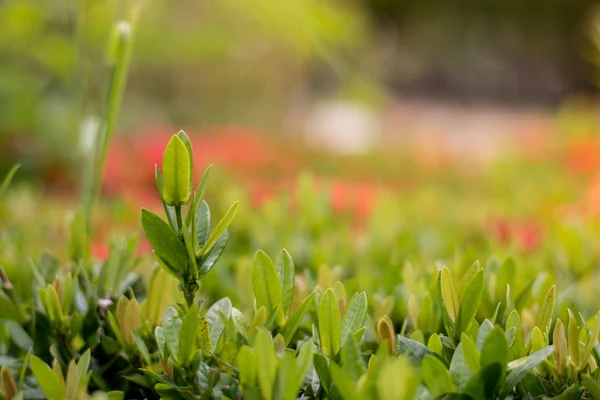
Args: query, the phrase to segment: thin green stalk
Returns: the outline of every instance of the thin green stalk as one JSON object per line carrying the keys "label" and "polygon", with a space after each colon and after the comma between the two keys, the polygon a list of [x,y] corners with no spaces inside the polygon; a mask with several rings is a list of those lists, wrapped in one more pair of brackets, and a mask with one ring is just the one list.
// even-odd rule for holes
{"label": "thin green stalk", "polygon": [[102,174],[109,143],[113,136],[122,102],[130,63],[132,43],[132,25],[127,21],[120,20],[115,24],[114,35],[111,43],[110,60],[112,68],[109,86],[103,119],[97,132],[90,162],[91,167],[84,190],[83,199],[88,232],[90,231],[92,212],[98,197],[102,178]]}

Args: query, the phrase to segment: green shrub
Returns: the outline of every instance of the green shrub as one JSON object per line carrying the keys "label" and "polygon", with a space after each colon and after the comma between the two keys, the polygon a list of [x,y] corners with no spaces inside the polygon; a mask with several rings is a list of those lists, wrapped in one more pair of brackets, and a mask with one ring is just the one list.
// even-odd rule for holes
{"label": "green shrub", "polygon": [[[293,258],[284,248],[274,259],[263,251],[257,251],[249,272],[235,271],[251,290],[246,302],[225,297],[213,302],[203,301],[204,278],[210,276],[229,239],[228,228],[239,206],[235,202],[212,229],[210,208],[204,199],[210,168],[192,192],[193,153],[187,134],[180,132],[167,144],[161,168],[156,167],[156,182],[166,219],[142,208],[142,226],[153,249],[156,264],[148,280],[132,272],[140,260],[135,254],[136,237],[114,242],[105,261],[94,260],[89,254],[89,238],[81,211],[71,219],[67,263],[45,252],[36,262],[30,254],[18,261],[19,268],[0,269],[0,351],[2,363],[0,386],[3,399],[161,398],[174,399],[240,398],[259,399],[471,399],[556,397],[600,399],[598,376],[600,313],[591,319],[561,306],[565,304],[551,279],[545,274],[521,283],[518,264],[510,258],[501,263],[492,258],[483,269],[478,261],[463,269],[440,267],[419,271],[407,264],[392,284],[402,290],[382,300],[378,293],[353,290],[361,283],[344,284],[329,267],[322,267],[316,280],[297,272]],[[234,279],[218,283],[215,294],[234,284]],[[5,196],[12,174],[1,184],[0,196]],[[399,313],[392,313],[395,304],[405,308]]]}

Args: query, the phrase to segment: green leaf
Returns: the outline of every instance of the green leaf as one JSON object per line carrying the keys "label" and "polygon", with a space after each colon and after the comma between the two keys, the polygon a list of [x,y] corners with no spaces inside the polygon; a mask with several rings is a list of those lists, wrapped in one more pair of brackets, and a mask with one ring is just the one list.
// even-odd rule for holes
{"label": "green leaf", "polygon": [[209,327],[209,333],[210,341],[213,352],[216,348],[223,332],[225,330],[225,326],[219,314],[223,313],[228,319],[231,314],[232,306],[231,300],[227,297],[218,301],[211,306],[207,312],[205,317]]}
{"label": "green leaf", "polygon": [[225,230],[217,242],[206,256],[206,257],[199,269],[199,278],[204,277],[214,266],[221,256],[227,244],[229,235],[227,230]]}
{"label": "green leaf", "polygon": [[556,286],[552,286],[548,292],[546,296],[540,312],[538,316],[537,326],[542,330],[542,332],[547,334],[550,327],[553,313],[554,309],[556,292]]}
{"label": "green leaf", "polygon": [[353,335],[349,335],[342,346],[341,351],[341,364],[345,373],[347,374],[352,381],[357,382],[360,377],[367,371],[363,361],[358,343],[354,339]]}
{"label": "green leaf", "polygon": [[256,299],[257,307],[265,306],[269,314],[278,306],[282,306],[282,293],[276,269],[270,257],[261,250],[258,250],[255,255],[254,259],[253,278],[253,286]]}
{"label": "green leaf", "polygon": [[7,295],[2,291],[0,291],[0,319],[4,319],[13,320],[17,322],[21,323],[25,322],[25,318],[20,311],[17,305],[12,302],[8,295]]}
{"label": "green leaf", "polygon": [[464,393],[468,394],[475,400],[485,400],[493,398],[500,381],[503,369],[499,362],[492,362],[492,363],[485,365],[469,379],[464,389]]}
{"label": "green leaf", "polygon": [[470,379],[474,372],[470,367],[466,361],[464,348],[465,344],[461,341],[454,352],[451,361],[449,371],[456,390],[462,392],[466,386],[469,379]]}
{"label": "green leaf", "polygon": [[184,398],[180,393],[178,389],[168,384],[160,383],[156,383],[155,388],[156,392],[160,395],[161,399],[168,400],[183,400]]}
{"label": "green leaf", "polygon": [[346,371],[342,369],[335,363],[331,363],[330,368],[330,373],[334,384],[344,400],[359,400],[360,398],[356,388],[355,384]]}
{"label": "green leaf", "polygon": [[64,381],[60,379],[54,372],[45,362],[33,355],[31,355],[30,360],[32,371],[42,390],[49,400],[64,400],[66,395],[66,390]]}
{"label": "green leaf", "polygon": [[282,290],[283,311],[285,316],[289,317],[293,301],[294,289],[295,269],[292,257],[290,255],[286,249],[282,249],[276,259],[276,268]]}
{"label": "green leaf", "polygon": [[260,365],[257,372],[259,385],[265,400],[271,400],[273,396],[273,390],[276,374],[277,360],[272,340],[270,335],[265,329],[259,329],[255,339],[255,350],[260,356]]}
{"label": "green leaf", "polygon": [[179,353],[180,338],[180,334],[182,326],[182,321],[179,317],[177,312],[174,307],[170,307],[165,310],[163,317],[163,333],[166,340],[167,345],[171,354],[175,361],[179,361],[178,357]]}
{"label": "green leaf", "polygon": [[461,336],[461,341],[464,359],[467,364],[472,372],[479,370],[481,364],[480,359],[480,355],[476,345],[474,341],[467,335],[464,332]]}
{"label": "green leaf", "polygon": [[480,350],[481,351],[483,344],[489,333],[494,327],[494,325],[487,319],[485,319],[482,323],[479,329],[477,336],[476,344],[479,351]]}
{"label": "green leaf", "polygon": [[583,358],[582,356],[580,364],[579,369],[583,369],[587,363],[590,356],[593,350],[596,345],[598,338],[599,333],[600,335],[600,312],[598,312],[595,317],[594,323],[594,327],[589,335],[588,340],[584,349]]}
{"label": "green leaf", "polygon": [[179,229],[175,208],[165,203],[164,198],[163,200],[162,196],[164,185],[164,181],[161,172],[159,168],[155,163],[155,180],[157,189],[159,193],[162,204],[170,226],[178,233]]}
{"label": "green leaf", "polygon": [[202,201],[197,210],[195,216],[195,224],[197,232],[196,240],[199,248],[202,248],[208,239],[210,231],[210,224],[211,216],[209,207],[206,201]]}
{"label": "green leaf", "polygon": [[284,337],[286,346],[290,343],[295,333],[301,324],[306,314],[309,310],[313,303],[316,292],[312,292],[301,304],[295,311],[292,315],[286,322],[283,332]]}
{"label": "green leaf", "polygon": [[450,374],[443,363],[433,355],[427,355],[423,358],[422,365],[422,375],[424,383],[429,389],[432,395],[435,396],[454,391],[454,386]]}
{"label": "green leaf", "polygon": [[191,186],[192,162],[185,144],[178,135],[174,135],[168,143],[164,153],[162,162],[163,190],[162,197],[167,205],[176,206],[186,205],[189,201],[191,196]]}
{"label": "green leaf", "polygon": [[310,369],[313,364],[313,352],[314,344],[312,339],[310,339],[304,343],[298,352],[297,360],[296,383],[295,385],[296,389],[296,394],[304,381]]}
{"label": "green leaf", "polygon": [[468,331],[472,322],[475,317],[481,301],[484,285],[484,280],[483,269],[479,269],[472,278],[462,294],[458,316],[456,324],[457,328],[455,335],[460,335],[460,333]]}
{"label": "green leaf", "polygon": [[186,251],[187,256],[187,260],[188,270],[191,274],[191,280],[197,280],[199,275],[198,266],[196,262],[196,258],[195,254],[194,245],[190,236],[189,230],[187,226],[186,226],[184,222],[181,231],[181,235],[183,239]]}
{"label": "green leaf", "polygon": [[458,313],[458,299],[452,282],[450,273],[448,269],[444,267],[444,268],[438,271],[437,282],[438,296],[438,303],[442,316],[442,320],[448,334],[453,337],[454,335],[455,325],[454,321]]}
{"label": "green leaf", "polygon": [[135,332],[131,332],[131,335],[134,342],[140,353],[145,364],[149,366],[152,365],[152,362],[150,354],[148,349],[145,343],[138,333]]}
{"label": "green leaf", "polygon": [[210,234],[208,239],[202,248],[201,253],[203,255],[208,253],[216,243],[223,233],[228,227],[234,218],[238,208],[239,202],[235,201],[218,223]]}
{"label": "green leaf", "polygon": [[[583,398],[578,384],[573,384],[570,386],[560,394],[554,397],[552,397],[552,399],[557,400],[579,400]],[[548,400],[548,397],[543,398]]]}
{"label": "green leaf", "polygon": [[178,361],[183,366],[187,366],[191,360],[191,356],[197,351],[197,332],[199,327],[198,306],[194,304],[189,309],[186,315],[182,320],[179,343],[179,352]]}
{"label": "green leaf", "polygon": [[247,346],[242,346],[237,354],[236,361],[239,372],[240,380],[242,387],[254,387],[257,373],[258,362],[256,353],[253,349]]}
{"label": "green leaf", "polygon": [[410,359],[417,365],[421,363],[423,359],[426,355],[432,355],[431,351],[423,344],[405,337],[401,335],[398,335],[398,350],[400,353],[407,354]]}
{"label": "green leaf", "polygon": [[107,313],[107,320],[116,338],[119,343],[123,348],[127,346],[127,343],[123,334],[113,314],[109,311]]}
{"label": "green leaf", "polygon": [[363,326],[367,311],[367,297],[365,291],[352,298],[348,306],[342,320],[341,335],[342,344],[346,339],[347,337],[357,331]]}
{"label": "green leaf", "polygon": [[148,210],[143,208],[142,211],[142,222],[143,228],[149,241],[159,257],[163,261],[174,271],[184,272],[187,268],[188,260],[186,248],[177,235],[165,221],[155,214]]}
{"label": "green leaf", "polygon": [[0,197],[2,197],[6,192],[17,171],[20,167],[20,164],[15,164],[15,165],[11,167],[11,168],[5,176],[0,185]]}
{"label": "green leaf", "polygon": [[591,375],[584,374],[581,377],[586,389],[591,396],[592,400],[600,400],[600,383],[590,376]]}
{"label": "green leaf", "polygon": [[197,219],[198,208],[200,207],[202,203],[206,203],[203,201],[205,194],[209,176],[212,168],[212,164],[207,167],[194,193],[194,196],[192,204],[194,204],[194,208],[190,209],[186,217],[186,224],[189,225],[192,221],[192,217]]}
{"label": "green leaf", "polygon": [[528,356],[512,361],[507,365],[508,373],[506,377],[504,391],[505,394],[510,393],[517,384],[530,372],[545,360],[549,356],[553,353],[553,346],[551,345],[543,348]]}
{"label": "green leaf", "polygon": [[340,349],[341,333],[341,321],[339,305],[335,296],[331,289],[327,289],[324,294],[321,301],[318,314],[319,332],[321,347],[324,354],[329,357],[334,357]]}
{"label": "green leaf", "polygon": [[326,392],[330,392],[332,381],[331,376],[329,370],[329,361],[324,355],[319,353],[315,353],[313,358],[314,366],[315,370],[320,381],[321,385]]}
{"label": "green leaf", "polygon": [[482,366],[492,363],[498,363],[501,368],[501,374],[499,378],[500,385],[504,384],[505,373],[508,361],[509,353],[509,347],[508,342],[504,333],[500,327],[494,327],[487,336],[483,344],[480,357],[480,362]]}
{"label": "green leaf", "polygon": [[192,182],[193,169],[194,161],[193,151],[192,147],[191,142],[187,134],[182,130],[181,130],[175,135],[180,138],[184,145],[188,153],[190,164],[189,171],[190,169],[190,175],[189,184],[191,188]]}
{"label": "green leaf", "polygon": [[91,352],[88,348],[80,358],[76,365],[77,369],[77,374],[79,378],[80,383],[81,382],[87,374],[89,367],[91,359]]}

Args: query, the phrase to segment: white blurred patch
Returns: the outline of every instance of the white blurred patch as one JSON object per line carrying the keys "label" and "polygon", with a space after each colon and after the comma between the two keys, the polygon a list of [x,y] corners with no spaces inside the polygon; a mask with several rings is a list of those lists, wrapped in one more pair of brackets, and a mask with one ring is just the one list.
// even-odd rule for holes
{"label": "white blurred patch", "polygon": [[357,103],[343,102],[328,102],[317,105],[308,116],[305,126],[305,136],[310,146],[321,148],[340,154],[358,154],[370,151],[379,143],[381,126],[378,115],[366,106]]}
{"label": "white blurred patch", "polygon": [[99,119],[95,117],[91,116],[86,116],[83,120],[80,127],[80,149],[84,154],[88,154],[92,150],[94,143],[95,138],[99,127]]}

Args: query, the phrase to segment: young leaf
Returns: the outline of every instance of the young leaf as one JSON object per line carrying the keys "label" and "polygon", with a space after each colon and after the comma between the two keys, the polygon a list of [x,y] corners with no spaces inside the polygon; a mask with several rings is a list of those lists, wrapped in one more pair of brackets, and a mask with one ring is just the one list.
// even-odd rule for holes
{"label": "young leaf", "polygon": [[175,206],[179,206],[187,204],[191,196],[191,160],[187,149],[180,137],[174,135],[168,143],[164,153],[162,163],[163,185],[163,190],[162,197],[167,205]]}
{"label": "young leaf", "polygon": [[318,314],[319,332],[321,347],[324,354],[329,357],[334,357],[340,349],[341,333],[340,311],[338,303],[332,290],[331,289],[327,289],[324,294],[321,301]]}
{"label": "young leaf", "polygon": [[503,370],[502,366],[497,362],[492,362],[492,363],[485,365],[468,380],[463,392],[469,395],[476,400],[482,399],[481,400],[494,398],[494,394],[498,388]]}
{"label": "young leaf", "polygon": [[269,256],[259,249],[254,256],[253,281],[254,292],[256,299],[257,307],[265,306],[270,314],[275,308],[282,305],[282,294],[275,266]]}
{"label": "young leaf", "polygon": [[196,260],[194,245],[190,236],[189,230],[187,226],[186,226],[184,222],[180,233],[183,238],[187,256],[187,260],[188,270],[191,274],[192,280],[197,280],[199,276],[198,266]]}
{"label": "young leaf", "polygon": [[457,335],[463,332],[467,332],[469,329],[472,322],[476,315],[482,297],[484,285],[484,280],[483,269],[479,269],[472,278],[462,294],[458,315],[456,323],[457,329],[455,333]]}
{"label": "young leaf", "polygon": [[178,361],[179,350],[180,340],[180,334],[182,326],[182,321],[179,317],[177,312],[174,307],[169,307],[165,312],[163,318],[163,329],[164,337],[166,340],[166,344],[171,354],[175,361]]}
{"label": "young leaf", "polygon": [[509,347],[508,342],[504,333],[500,327],[494,327],[487,336],[483,344],[480,357],[480,362],[482,366],[485,366],[492,363],[497,363],[500,365],[501,369],[500,377],[498,379],[500,384],[503,385],[504,381],[505,373],[508,361],[509,351]]}
{"label": "young leaf", "polygon": [[284,329],[283,334],[285,341],[286,347],[290,343],[295,333],[301,324],[306,314],[309,310],[313,303],[316,292],[312,292],[301,304],[295,311],[290,318],[286,321]]}
{"label": "young leaf", "polygon": [[189,182],[191,188],[192,183],[192,179],[194,160],[193,151],[192,147],[191,142],[187,134],[182,130],[180,130],[176,135],[180,138],[186,149],[188,153],[188,155],[190,162],[190,168],[189,166],[190,173],[190,177]]}
{"label": "young leaf", "polygon": [[57,376],[53,371],[45,362],[33,355],[31,355],[30,360],[31,369],[42,390],[49,400],[61,400],[65,399],[66,393],[66,389],[64,381]]}
{"label": "young leaf", "polygon": [[367,372],[360,352],[360,347],[354,339],[352,335],[350,335],[343,344],[341,350],[341,364],[344,371],[353,382],[357,382],[360,377]]}
{"label": "young leaf", "polygon": [[512,361],[507,365],[508,373],[505,383],[504,392],[506,394],[510,393],[517,384],[530,372],[545,360],[553,351],[553,346],[551,345],[537,351],[529,356]]}
{"label": "young leaf", "polygon": [[432,354],[430,350],[424,345],[418,342],[405,337],[401,335],[398,335],[398,351],[401,353],[407,354],[411,360],[416,364],[420,364],[425,356]]}
{"label": "young leaf", "polygon": [[143,208],[142,211],[142,225],[148,239],[157,254],[172,270],[182,272],[186,270],[188,262],[187,252],[185,246],[181,241],[177,235],[165,221],[155,214],[148,210]]}
{"label": "young leaf", "polygon": [[319,353],[315,353],[313,361],[315,370],[319,378],[320,383],[322,388],[327,392],[329,392],[331,388],[332,381],[331,376],[329,370],[329,361],[324,355]]}
{"label": "young leaf", "polygon": [[148,349],[145,343],[141,337],[136,332],[132,332],[131,335],[134,342],[140,353],[145,364],[148,366],[152,365],[152,362],[150,354]]}
{"label": "young leaf", "polygon": [[294,289],[295,268],[292,258],[286,249],[282,249],[276,259],[276,268],[282,290],[283,311],[285,316],[288,317],[291,311],[293,301]]}
{"label": "young leaf", "polygon": [[210,251],[205,257],[204,262],[199,266],[199,270],[198,274],[199,278],[203,277],[209,272],[219,259],[223,252],[226,247],[228,240],[228,232],[229,231],[225,230],[217,242]]}
{"label": "young leaf", "polygon": [[217,224],[204,245],[201,250],[201,255],[207,254],[212,248],[230,224],[235,216],[238,208],[239,202],[235,201],[222,218]]}
{"label": "young leaf", "polygon": [[553,334],[554,358],[555,365],[559,376],[563,376],[566,371],[567,365],[568,351],[567,346],[568,345],[563,323],[560,319],[558,319],[555,326]]}
{"label": "young leaf", "polygon": [[231,314],[232,307],[231,300],[227,297],[218,301],[211,306],[207,312],[205,317],[207,321],[209,327],[209,331],[210,341],[212,345],[213,352],[217,346],[225,327],[220,317],[221,311],[228,319]]}
{"label": "young leaf", "polygon": [[258,364],[257,356],[254,350],[247,346],[242,346],[237,354],[236,361],[239,372],[240,378],[240,382],[243,387],[254,387],[256,379]]}
{"label": "young leaf", "polygon": [[479,370],[481,364],[480,355],[476,345],[474,341],[467,334],[463,333],[461,336],[461,342],[464,359],[470,369],[473,373]]}
{"label": "young leaf", "polygon": [[586,389],[590,395],[593,400],[600,400],[600,383],[590,376],[590,375],[585,374],[581,376],[581,377]]}
{"label": "young leaf", "polygon": [[190,225],[192,221],[192,218],[197,218],[198,209],[204,201],[203,200],[206,192],[206,188],[208,180],[212,166],[212,164],[207,167],[194,193],[194,196],[192,204],[194,204],[194,208],[190,209],[186,217],[186,224]]}
{"label": "young leaf", "polygon": [[455,387],[458,391],[462,392],[474,372],[473,371],[468,364],[465,358],[464,352],[464,348],[465,344],[461,341],[457,347],[452,357],[449,369],[450,374]]}
{"label": "young leaf", "polygon": [[277,364],[277,359],[272,340],[269,333],[266,330],[262,329],[257,332],[255,340],[255,350],[260,356],[260,364],[257,370],[258,382],[265,400],[271,400],[273,397],[273,389],[275,381]]}
{"label": "young leaf", "polygon": [[163,200],[162,196],[164,185],[164,181],[161,172],[159,168],[155,163],[155,178],[156,186],[160,196],[161,202],[165,211],[169,224],[178,234],[179,228],[175,208],[165,203],[164,198]]}
{"label": "young leaf", "polygon": [[342,343],[346,340],[347,336],[355,332],[363,326],[367,311],[367,297],[365,292],[362,292],[354,297],[350,302],[342,319],[341,334],[341,339]]}
{"label": "young leaf", "polygon": [[[394,353],[395,345],[395,340],[394,336],[395,334],[393,324],[390,318],[386,314],[384,317],[380,318],[377,324],[376,328],[378,337],[381,343],[386,343],[390,354]],[[419,330],[412,333],[415,334],[418,332],[422,334]]]}
{"label": "young leaf", "polygon": [[10,400],[16,397],[17,393],[17,387],[13,377],[8,367],[3,365],[0,369],[0,391],[6,398],[6,399]]}
{"label": "young leaf", "polygon": [[554,309],[556,292],[556,286],[552,286],[548,292],[546,296],[543,304],[538,316],[537,326],[541,329],[543,333],[547,333],[550,328],[553,313]]}
{"label": "young leaf", "polygon": [[569,359],[571,364],[576,368],[578,367],[579,363],[579,328],[575,317],[569,308],[568,310],[569,319],[568,328],[568,343]]}
{"label": "young leaf", "polygon": [[437,282],[437,292],[438,303],[442,316],[442,320],[448,334],[453,337],[454,335],[455,325],[454,321],[458,313],[458,301],[455,289],[452,284],[451,277],[449,271],[445,267],[438,271]]}
{"label": "young leaf", "polygon": [[208,239],[210,231],[210,226],[211,216],[209,207],[206,201],[202,201],[197,210],[195,215],[196,237],[198,247],[202,248]]}
{"label": "young leaf", "polygon": [[361,398],[357,392],[355,384],[349,376],[348,372],[340,367],[335,363],[331,363],[330,368],[331,377],[336,389],[338,390],[341,395],[341,398],[345,400],[358,400]]}
{"label": "young leaf", "polygon": [[179,342],[179,354],[178,359],[181,365],[187,366],[192,356],[197,350],[197,332],[199,327],[198,306],[194,304],[189,309],[182,321]]}
{"label": "young leaf", "polygon": [[446,393],[454,391],[454,385],[448,370],[442,362],[433,355],[427,355],[423,358],[422,365],[422,375],[425,385],[429,388],[430,392],[433,396],[437,396]]}

